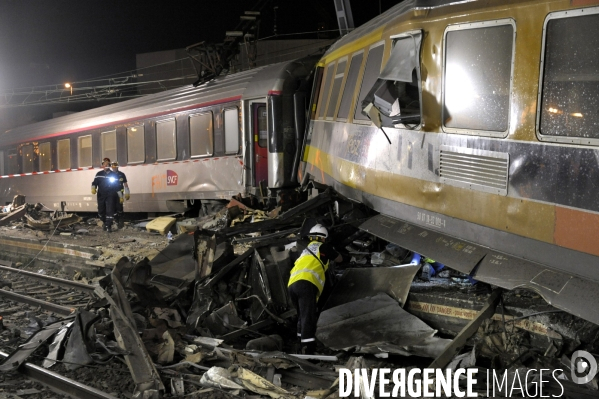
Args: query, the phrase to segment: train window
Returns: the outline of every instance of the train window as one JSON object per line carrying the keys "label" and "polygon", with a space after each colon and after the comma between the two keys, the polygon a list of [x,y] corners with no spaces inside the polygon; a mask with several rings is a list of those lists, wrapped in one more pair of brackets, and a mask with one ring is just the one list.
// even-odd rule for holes
{"label": "train window", "polygon": [[117,148],[116,131],[110,131],[101,133],[101,139],[102,159],[107,158],[116,161],[117,159]]}
{"label": "train window", "polygon": [[33,145],[29,144],[30,145],[24,145],[21,147],[22,163],[22,173],[29,173],[33,172]]}
{"label": "train window", "polygon": [[443,96],[444,100],[443,117],[445,130],[460,133],[470,133],[460,129],[474,130],[474,134],[504,137],[508,129],[511,84],[513,67],[513,58],[515,35],[514,20],[502,20],[453,26],[447,29],[445,35],[445,55]]}
{"label": "train window", "polygon": [[191,157],[200,157],[213,155],[213,150],[214,146],[213,141],[213,121],[212,112],[189,116],[189,122],[191,153]]}
{"label": "train window", "polygon": [[366,64],[358,99],[355,109],[354,116],[354,121],[369,121],[368,117],[362,113],[362,109],[361,105],[370,90],[376,81],[379,75],[381,66],[384,47],[384,43],[383,42],[375,44],[372,48],[371,46],[367,57]]}
{"label": "train window", "polygon": [[58,170],[66,170],[71,168],[70,147],[70,139],[57,140],[58,156]]}
{"label": "train window", "polygon": [[540,106],[539,112],[540,116],[539,130],[546,140],[591,144],[599,144],[599,131],[596,127],[599,123],[599,8],[568,11],[549,15],[545,23],[545,44],[543,64]]}
{"label": "train window", "polygon": [[413,31],[393,38],[393,46],[390,57],[378,78],[360,105],[363,111],[377,126],[394,127],[401,125],[419,125],[421,116],[420,107],[420,48],[422,35],[420,31]]}
{"label": "train window", "polygon": [[266,106],[262,105],[257,108],[257,113],[258,131],[259,135],[258,140],[258,146],[262,148],[266,148],[268,140],[268,128],[267,113]]}
{"label": "train window", "polygon": [[318,118],[321,119],[325,116],[325,111],[329,96],[329,91],[333,77],[333,73],[335,65],[335,62],[329,64],[326,68],[325,73],[325,83],[324,83],[320,98],[320,103],[318,113]]}
{"label": "train window", "polygon": [[78,167],[82,168],[83,167],[92,167],[92,139],[91,135],[86,135],[88,136],[83,136],[78,138]]}
{"label": "train window", "polygon": [[342,86],[343,79],[345,75],[345,71],[347,63],[347,58],[339,60],[337,64],[336,73],[334,77],[331,93],[329,98],[329,102],[326,114],[327,119],[332,119],[335,113],[336,108],[340,93],[342,90]]}
{"label": "train window", "polygon": [[237,108],[233,108],[231,109],[226,109],[224,112],[224,119],[225,141],[225,152],[228,154],[235,154],[239,152],[239,113]]}
{"label": "train window", "polygon": [[18,174],[19,172],[19,168],[17,156],[17,149],[15,148],[13,149],[9,149],[7,152],[7,174]]}
{"label": "train window", "polygon": [[160,161],[175,160],[177,156],[176,147],[176,124],[174,119],[156,122],[157,150],[157,160]]}
{"label": "train window", "polygon": [[127,162],[128,164],[143,163],[145,160],[145,150],[144,131],[144,127],[140,125],[141,126],[136,126],[127,128],[127,149],[128,157]]}
{"label": "train window", "polygon": [[342,98],[338,113],[337,118],[341,120],[347,120],[355,88],[363,58],[364,54],[362,50],[358,53],[353,55],[350,64],[348,75],[344,86]]}
{"label": "train window", "polygon": [[48,142],[39,144],[39,171],[49,171],[52,169],[51,156],[51,144]]}
{"label": "train window", "polygon": [[0,151],[0,176],[1,176],[5,174],[4,159],[4,151]]}

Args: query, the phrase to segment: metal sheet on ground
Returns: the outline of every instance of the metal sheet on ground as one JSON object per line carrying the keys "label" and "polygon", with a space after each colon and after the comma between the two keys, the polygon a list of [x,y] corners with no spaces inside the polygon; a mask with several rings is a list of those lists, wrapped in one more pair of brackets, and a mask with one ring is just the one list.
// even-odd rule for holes
{"label": "metal sheet on ground", "polygon": [[13,371],[20,367],[30,355],[34,352],[55,334],[59,330],[71,320],[64,319],[46,326],[31,336],[26,342],[21,345],[5,359],[0,366],[0,372],[8,372]]}
{"label": "metal sheet on ground", "polygon": [[376,295],[378,293],[382,292],[387,294],[399,302],[402,307],[406,303],[411,283],[420,267],[419,265],[401,265],[403,266],[391,267],[352,269],[348,269],[337,283],[325,306],[324,310],[363,298]]}
{"label": "metal sheet on ground", "polygon": [[588,305],[599,302],[599,283],[584,279],[565,273],[556,271],[535,263],[496,252],[491,252],[483,259],[475,274],[475,279],[507,289],[527,288],[539,293],[551,305],[599,325],[599,309],[595,306]]}
{"label": "metal sheet on ground", "polygon": [[395,244],[433,259],[465,274],[470,274],[481,259],[488,253],[488,249],[466,241],[460,240],[433,230],[414,225],[385,215],[376,215],[360,225],[360,229]]}
{"label": "metal sheet on ground", "polygon": [[[316,336],[324,345],[334,350],[338,350],[356,347],[359,352],[373,353],[382,352],[391,352],[403,354],[410,354],[412,347],[418,348],[427,343],[432,339],[436,331],[415,316],[402,309],[396,300],[383,293],[375,296],[361,299],[322,312],[318,320]],[[442,345],[438,348],[441,349],[446,345]]]}
{"label": "metal sheet on ground", "polygon": [[193,235],[183,234],[178,236],[165,248],[150,261],[150,264],[153,268],[158,266],[163,263],[165,263],[184,256],[190,256],[190,248],[192,248],[194,244],[194,239]]}

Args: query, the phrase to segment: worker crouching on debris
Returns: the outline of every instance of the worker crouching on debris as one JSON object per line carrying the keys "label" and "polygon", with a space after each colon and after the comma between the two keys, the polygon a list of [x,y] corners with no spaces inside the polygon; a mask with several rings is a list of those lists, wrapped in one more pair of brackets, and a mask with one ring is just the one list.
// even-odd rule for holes
{"label": "worker crouching on debris", "polygon": [[117,194],[118,194],[118,200],[116,203],[116,209],[115,216],[117,224],[119,228],[124,228],[124,223],[123,216],[124,210],[123,206],[124,200],[130,200],[130,193],[127,181],[126,175],[118,169],[119,165],[117,161],[111,163],[112,172],[118,175],[119,190]]}
{"label": "worker crouching on debris", "polygon": [[309,231],[309,238],[310,242],[295,263],[290,275],[288,289],[292,302],[298,313],[298,335],[300,339],[301,354],[313,354],[316,346],[315,337],[317,322],[317,302],[325,286],[326,275],[329,265],[329,261],[341,262],[343,258],[331,245],[325,242],[328,236],[328,230],[318,223]]}
{"label": "worker crouching on debris", "polygon": [[91,186],[91,194],[97,194],[98,211],[99,216],[103,223],[104,231],[111,232],[117,202],[119,201],[118,196],[119,186],[118,175],[113,172],[110,168],[111,163],[109,158],[104,158],[102,165],[104,169],[96,174]]}

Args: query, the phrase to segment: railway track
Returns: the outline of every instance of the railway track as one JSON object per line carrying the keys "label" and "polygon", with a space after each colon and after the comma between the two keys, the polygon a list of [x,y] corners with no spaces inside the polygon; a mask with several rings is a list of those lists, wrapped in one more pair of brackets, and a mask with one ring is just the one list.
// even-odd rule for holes
{"label": "railway track", "polygon": [[[0,266],[0,313],[2,317],[0,332],[0,363],[13,351],[29,338],[26,332],[32,316],[42,320],[50,313],[58,317],[70,315],[79,308],[83,308],[96,298],[93,286],[66,279],[14,268],[6,266],[7,262],[3,262]],[[21,389],[26,380],[36,383],[38,394],[27,394],[28,399],[65,398],[117,399],[121,397],[120,390],[113,386],[114,374],[123,364],[94,365],[88,368],[83,367],[75,372],[66,370],[59,364],[54,371],[41,367],[42,357],[33,356],[13,373],[0,373],[0,384],[6,393],[14,389],[16,393]],[[124,369],[119,371],[120,375],[127,375],[128,371]],[[13,383],[9,387],[6,381]]]}
{"label": "railway track", "polygon": [[[11,301],[41,307],[41,309],[65,316],[71,314],[78,308],[86,306],[93,298],[94,287],[89,285],[69,280],[0,265],[0,277],[4,286],[0,291],[0,296]],[[0,314],[4,315],[13,310],[18,311],[19,307],[12,309],[0,309]],[[8,285],[10,290],[5,289]]]}
{"label": "railway track", "polygon": [[[117,399],[117,397],[71,379],[31,363],[24,363],[18,371],[22,376],[39,383],[49,388],[54,392],[74,398],[87,399]],[[8,356],[8,354],[0,351],[0,357],[2,360]]]}

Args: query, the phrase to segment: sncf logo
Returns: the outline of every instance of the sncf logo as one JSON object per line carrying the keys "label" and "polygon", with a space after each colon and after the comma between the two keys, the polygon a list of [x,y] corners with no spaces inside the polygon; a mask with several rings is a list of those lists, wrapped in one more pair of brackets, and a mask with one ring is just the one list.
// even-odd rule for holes
{"label": "sncf logo", "polygon": [[177,185],[178,183],[178,176],[176,172],[172,170],[167,170],[167,185],[171,186],[172,185]]}

